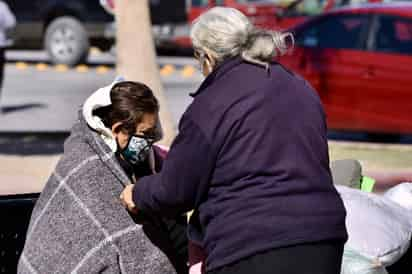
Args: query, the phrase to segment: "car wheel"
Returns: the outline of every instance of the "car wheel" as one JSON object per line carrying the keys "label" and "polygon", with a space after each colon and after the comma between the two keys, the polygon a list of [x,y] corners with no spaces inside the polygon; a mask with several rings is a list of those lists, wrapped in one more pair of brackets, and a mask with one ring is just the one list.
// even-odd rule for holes
{"label": "car wheel", "polygon": [[64,16],[55,19],[48,25],[45,36],[45,47],[53,63],[58,64],[65,64],[71,66],[81,63],[87,59],[89,48],[89,41],[87,33],[81,22],[74,17]]}

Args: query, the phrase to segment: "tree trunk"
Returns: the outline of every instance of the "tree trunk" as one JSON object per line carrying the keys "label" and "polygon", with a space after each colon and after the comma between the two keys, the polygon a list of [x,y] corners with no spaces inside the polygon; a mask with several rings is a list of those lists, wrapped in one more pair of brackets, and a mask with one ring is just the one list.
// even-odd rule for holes
{"label": "tree trunk", "polygon": [[117,69],[118,75],[123,76],[127,80],[142,82],[147,85],[152,89],[160,104],[160,119],[163,127],[164,137],[160,143],[169,147],[175,136],[176,132],[164,94],[157,62],[153,39],[148,0],[121,0],[116,2],[115,8],[117,29]]}

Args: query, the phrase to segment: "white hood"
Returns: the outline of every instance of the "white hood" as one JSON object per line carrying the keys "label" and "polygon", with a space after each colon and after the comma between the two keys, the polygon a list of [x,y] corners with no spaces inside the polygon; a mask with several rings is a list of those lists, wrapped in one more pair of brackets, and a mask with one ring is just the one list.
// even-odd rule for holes
{"label": "white hood", "polygon": [[84,103],[82,112],[85,119],[88,125],[93,129],[100,134],[103,139],[113,152],[117,152],[117,143],[112,133],[111,129],[107,128],[99,117],[93,115],[93,111],[101,107],[108,106],[112,104],[111,100],[110,93],[114,85],[122,81],[122,78],[117,78],[114,82],[107,86],[101,88],[94,92]]}

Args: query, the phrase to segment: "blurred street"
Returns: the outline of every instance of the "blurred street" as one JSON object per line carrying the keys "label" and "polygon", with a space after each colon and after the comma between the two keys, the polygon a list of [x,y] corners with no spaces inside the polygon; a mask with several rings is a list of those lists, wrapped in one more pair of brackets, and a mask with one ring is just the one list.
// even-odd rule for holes
{"label": "blurred street", "polygon": [[[110,54],[92,55],[88,64],[71,68],[64,66],[52,66],[47,64],[47,58],[43,52],[10,52],[8,65],[6,66],[5,81],[1,98],[2,113],[0,117],[0,132],[67,132],[77,117],[77,111],[86,98],[98,88],[108,84],[117,76],[113,66],[115,59]],[[175,122],[177,121],[190,101],[189,93],[195,91],[203,77],[195,70],[193,59],[183,58],[160,58],[159,63],[166,95]]]}
{"label": "blurred street", "polygon": [[[367,273],[411,274],[411,257],[412,137],[411,101],[412,43],[412,3],[394,0],[225,0],[123,1],[111,0],[89,1],[0,1],[0,216],[5,223],[0,232],[0,273],[35,272],[98,272],[193,273],[220,270],[255,272],[284,268],[296,274],[309,269],[316,272]],[[200,232],[210,235],[200,244],[187,235],[184,211],[210,213],[210,226],[201,223]],[[145,83],[153,92],[133,83],[122,83],[110,91],[114,106],[108,108],[108,89],[95,91],[112,83],[117,78]],[[176,136],[180,119],[193,100],[191,96],[203,82],[202,92],[182,121],[181,134]],[[146,253],[145,260],[123,264],[133,252]],[[214,169],[210,194],[206,196],[202,184]],[[95,139],[90,134],[103,131],[110,124],[113,135]],[[157,110],[162,121],[163,136],[158,140]],[[83,122],[65,143],[80,115]],[[196,191],[188,178],[202,178]],[[303,264],[290,267],[296,254]],[[125,208],[118,208],[121,203],[126,207],[135,223],[128,220]],[[138,243],[130,241],[135,232],[140,234]],[[150,151],[151,145],[158,145],[162,152]],[[169,146],[173,149],[163,165],[160,158],[167,157]],[[253,263],[263,259],[267,261],[259,267]],[[81,106],[92,93],[83,113]],[[257,238],[249,235],[252,230],[260,232]],[[166,263],[170,263],[177,269],[168,271]],[[208,207],[210,200],[218,211]],[[242,244],[253,238],[253,245]],[[141,224],[148,239],[140,232]],[[209,254],[209,247],[219,246]],[[159,110],[152,95],[158,98]],[[203,195],[198,208],[199,193]]]}
{"label": "blurred street", "polygon": [[[64,66],[54,66],[49,64],[46,54],[41,51],[9,51],[5,74],[5,80],[1,96],[2,113],[0,113],[0,182],[0,193],[13,193],[21,189],[34,192],[40,191],[54,167],[63,151],[63,143],[69,132],[72,125],[77,118],[79,108],[86,98],[98,88],[108,84],[117,76],[114,67],[115,58],[110,54],[92,53],[87,64],[71,68]],[[196,69],[194,60],[190,58],[173,58],[162,58],[158,60],[166,97],[175,125],[182,114],[191,101],[189,93],[195,91],[203,78]]]}
{"label": "blurred street", "polygon": [[[50,64],[45,53],[41,51],[11,51],[7,53],[8,61],[5,74],[5,81],[1,97],[2,112],[0,116],[0,181],[5,182],[16,182],[12,184],[0,184],[0,191],[4,193],[11,192],[21,188],[34,192],[40,191],[54,167],[63,151],[63,144],[69,133],[70,129],[76,118],[80,106],[89,95],[98,88],[109,83],[115,78],[116,74],[114,67],[115,59],[110,53],[92,52],[87,64],[71,68],[64,66],[55,66]],[[396,145],[376,142],[371,143],[366,133],[352,133],[330,132],[330,153],[331,159],[357,158],[361,161],[366,170],[408,170],[412,163],[412,141],[410,136],[404,136],[399,140],[384,140],[391,143],[405,143]],[[195,59],[184,57],[159,57],[158,62],[167,100],[175,125],[191,100],[188,94],[196,90],[203,78],[198,71]]]}

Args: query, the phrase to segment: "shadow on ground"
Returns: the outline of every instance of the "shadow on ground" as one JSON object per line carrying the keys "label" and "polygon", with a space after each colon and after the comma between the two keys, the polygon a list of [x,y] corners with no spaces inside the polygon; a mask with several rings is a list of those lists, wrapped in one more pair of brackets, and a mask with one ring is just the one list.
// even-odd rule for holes
{"label": "shadow on ground", "polygon": [[47,107],[47,105],[46,104],[36,103],[31,103],[27,104],[15,105],[10,105],[2,107],[1,110],[3,114],[5,114],[22,111],[34,109],[43,109]]}
{"label": "shadow on ground", "polygon": [[412,144],[412,135],[400,134],[396,134],[374,133],[354,132],[350,132],[330,130],[328,133],[328,139],[331,140],[343,141],[364,142],[378,143],[397,144]]}
{"label": "shadow on ground", "polygon": [[27,133],[12,133],[8,134],[0,134],[0,154],[13,155],[20,155],[24,156],[33,155],[50,155],[59,154],[63,153],[63,146],[64,142],[69,135],[69,133],[37,133],[33,134]]}
{"label": "shadow on ground", "polygon": [[[0,133],[0,154],[7,155],[19,155],[23,156],[36,155],[54,155],[63,153],[63,145],[69,134],[68,132],[60,132],[56,133]],[[385,135],[360,133],[356,133],[333,131],[329,131],[328,136],[329,140],[347,141],[356,142],[365,142],[399,144],[412,144],[412,135]]]}

